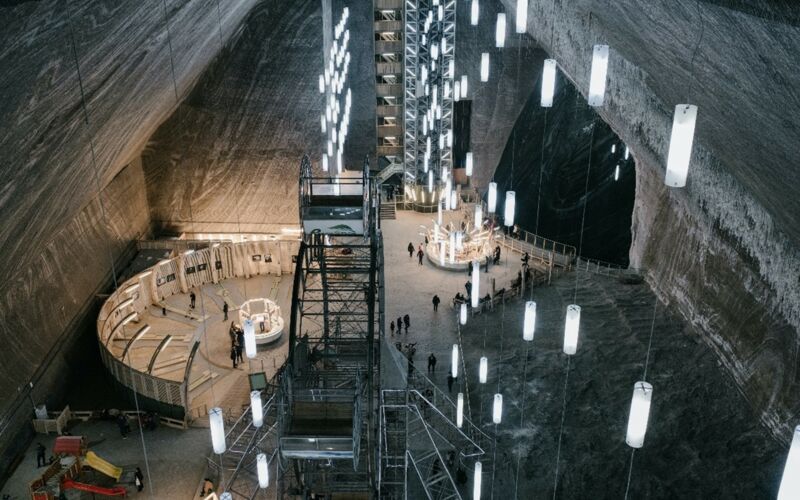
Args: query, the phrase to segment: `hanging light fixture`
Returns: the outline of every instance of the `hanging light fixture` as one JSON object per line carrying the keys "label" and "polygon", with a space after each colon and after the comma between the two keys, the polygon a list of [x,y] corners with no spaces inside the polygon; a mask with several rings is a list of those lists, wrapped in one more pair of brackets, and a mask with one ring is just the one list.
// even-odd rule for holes
{"label": "hanging light fixture", "polygon": [[611,152],[613,155],[616,151],[616,143],[614,143],[615,144],[612,144],[611,148]]}
{"label": "hanging light fixture", "polygon": [[620,166],[618,164],[615,169],[614,180],[618,182],[620,170]]}
{"label": "hanging light fixture", "polygon": [[473,170],[473,153],[471,152],[467,152],[466,155],[465,163],[465,167],[466,171],[465,172],[468,177],[472,176]]}
{"label": "hanging light fixture", "polygon": [[467,98],[468,86],[468,76],[466,75],[462,75],[461,78],[461,94],[462,98],[466,99]]}
{"label": "hanging light fixture", "polygon": [[534,338],[535,325],[536,313],[536,303],[533,301],[526,302],[524,319],[523,332],[523,340],[528,341],[532,341]]}
{"label": "hanging light fixture", "polygon": [[256,459],[257,457],[257,471],[259,486],[263,489],[269,487],[269,472],[267,459],[266,454],[262,453],[258,453]]}
{"label": "hanging light fixture", "polygon": [[244,321],[244,334],[245,348],[246,354],[248,358],[253,359],[256,355],[257,351],[256,346],[255,334],[253,321],[249,318]]}
{"label": "hanging light fixture", "polygon": [[[490,60],[489,57],[489,53],[484,52],[481,57],[480,78],[482,82],[487,82],[489,77],[489,64]],[[462,91],[463,89],[463,83],[462,85]]]}
{"label": "hanging light fixture", "polygon": [[454,265],[455,261],[456,238],[455,231],[450,231],[449,250],[449,263]]}
{"label": "hanging light fixture", "polygon": [[479,201],[475,206],[474,219],[474,225],[477,230],[481,230],[482,226],[482,215],[483,217],[482,209],[482,205]]}
{"label": "hanging light fixture", "polygon": [[627,428],[626,443],[633,448],[641,448],[643,445],[648,423],[653,388],[652,385],[644,381],[635,382]]}
{"label": "hanging light fixture", "polygon": [[467,306],[466,302],[462,302],[460,308],[460,313],[459,317],[461,325],[465,325],[467,322]]}
{"label": "hanging light fixture", "polygon": [[555,59],[546,59],[544,62],[542,78],[541,97],[541,107],[552,107],[555,88],[556,72],[557,64]]}
{"label": "hanging light fixture", "polygon": [[626,160],[630,159],[629,158],[629,147],[626,145],[625,149],[624,158]]}
{"label": "hanging light fixture", "polygon": [[498,393],[494,395],[492,417],[494,424],[500,424],[502,420],[502,413],[503,399],[502,394]]}
{"label": "hanging light fixture", "polygon": [[800,498],[800,425],[795,428],[793,437],[785,465],[777,497],[777,500],[792,500]]}
{"label": "hanging light fixture", "polygon": [[479,0],[472,0],[471,7],[471,25],[477,26],[479,21]]}
{"label": "hanging light fixture", "polygon": [[318,87],[319,85],[319,91],[321,94],[325,92],[325,79],[324,75],[320,74],[319,77],[319,82]]}
{"label": "hanging light fixture", "polygon": [[496,48],[503,48],[505,44],[506,26],[506,13],[498,13],[497,17],[496,26]]}
{"label": "hanging light fixture", "polygon": [[528,0],[517,0],[516,19],[516,33],[520,34],[525,33],[527,25],[527,20]]}
{"label": "hanging light fixture", "polygon": [[598,107],[603,105],[604,101],[609,54],[609,49],[608,45],[595,45],[593,49],[593,56],[591,69],[589,95],[588,96],[588,105]]}
{"label": "hanging light fixture", "polygon": [[488,374],[488,358],[484,356],[480,358],[479,367],[479,383],[484,384],[486,383]]}
{"label": "hanging light fixture", "polygon": [[320,119],[321,129],[321,131],[324,135],[327,131],[327,121],[325,115],[323,114]]}
{"label": "hanging light fixture", "polygon": [[487,201],[488,209],[488,214],[493,214],[495,213],[497,197],[497,184],[494,182],[490,182],[489,185]]}
{"label": "hanging light fixture", "polygon": [[473,308],[478,307],[479,303],[480,277],[480,265],[478,259],[472,261],[472,276],[471,299],[471,304]]}
{"label": "hanging light fixture", "polygon": [[428,172],[428,192],[433,192],[433,172],[434,171],[430,170]]}
{"label": "hanging light fixture", "polygon": [[456,421],[457,427],[460,428],[463,426],[463,417],[464,401],[464,397],[463,393],[459,392],[457,396]]}
{"label": "hanging light fixture", "polygon": [[451,363],[452,365],[451,370],[453,378],[457,378],[458,374],[458,362],[459,354],[458,345],[454,344],[452,348],[451,359]]}
{"label": "hanging light fixture", "polygon": [[579,305],[572,304],[567,306],[565,326],[564,346],[563,350],[565,354],[572,355],[576,353],[578,340],[581,309]]}
{"label": "hanging light fixture", "polygon": [[454,85],[454,89],[453,96],[455,102],[459,102],[460,100],[461,94],[460,87],[460,83],[459,81],[455,81]]}
{"label": "hanging light fixture", "polygon": [[473,500],[480,500],[481,496],[482,470],[482,463],[478,461],[475,464],[473,483]]}
{"label": "hanging light fixture", "polygon": [[451,79],[455,79],[455,60],[451,58],[448,64],[448,77]]}
{"label": "hanging light fixture", "polygon": [[440,266],[444,266],[445,264],[445,242],[446,241],[442,240],[439,243],[439,260]]}
{"label": "hanging light fixture", "polygon": [[256,390],[250,392],[250,396],[252,419],[253,424],[256,428],[263,426],[263,409],[261,395],[260,391]]}
{"label": "hanging light fixture", "polygon": [[515,205],[515,191],[507,191],[505,196],[504,217],[504,224],[509,227],[514,225]]}
{"label": "hanging light fixture", "polygon": [[687,104],[678,104],[675,108],[673,123],[667,160],[667,168],[665,180],[666,185],[672,187],[684,187],[686,183],[692,150],[698,106]]}
{"label": "hanging light fixture", "polygon": [[218,407],[213,407],[208,411],[213,450],[217,454],[221,454],[226,451],[226,447],[224,425],[222,409]]}

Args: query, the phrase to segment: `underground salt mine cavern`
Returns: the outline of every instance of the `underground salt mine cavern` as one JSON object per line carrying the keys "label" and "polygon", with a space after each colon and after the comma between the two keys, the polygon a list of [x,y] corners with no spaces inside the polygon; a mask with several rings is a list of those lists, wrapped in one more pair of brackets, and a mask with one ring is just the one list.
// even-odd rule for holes
{"label": "underground salt mine cavern", "polygon": [[0,3],[0,434],[0,496],[5,500],[136,498],[179,500],[293,499],[297,500],[762,499],[800,500],[800,72],[800,5],[791,0],[9,0]]}

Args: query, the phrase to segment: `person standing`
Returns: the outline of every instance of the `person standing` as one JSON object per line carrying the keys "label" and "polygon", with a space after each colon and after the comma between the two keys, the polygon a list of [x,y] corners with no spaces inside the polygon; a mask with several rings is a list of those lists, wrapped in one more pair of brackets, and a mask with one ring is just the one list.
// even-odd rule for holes
{"label": "person standing", "polygon": [[402,317],[398,317],[397,320],[398,334],[402,334],[402,330],[403,322]]}
{"label": "person standing", "polygon": [[409,241],[407,248],[407,249],[409,253],[409,258],[412,258],[414,253],[414,247],[412,243],[410,242]]}
{"label": "person standing", "polygon": [[440,302],[440,298],[435,294],[433,297],[432,301],[433,307],[434,312],[438,311],[438,306]]}
{"label": "person standing", "polygon": [[227,321],[228,319],[228,315],[229,307],[227,302],[224,302],[223,307],[223,312],[224,316],[223,321]]}
{"label": "person standing", "polygon": [[429,356],[428,361],[428,373],[435,373],[435,368],[437,360],[434,354],[432,352]]}
{"label": "person standing", "polygon": [[138,492],[139,492],[143,491],[144,485],[143,480],[144,478],[141,469],[137,466],[134,476],[135,484]]}
{"label": "person standing", "polygon": [[410,326],[410,316],[407,314],[405,314],[403,318],[404,323],[406,331],[407,334]]}
{"label": "person standing", "polygon": [[423,259],[424,253],[421,246],[417,253],[418,261],[418,263],[421,267],[423,264]]}
{"label": "person standing", "polygon": [[231,361],[232,359],[233,368],[236,369],[237,367],[237,351],[236,346],[235,344],[231,346],[230,357]]}
{"label": "person standing", "polygon": [[196,296],[197,295],[193,292],[195,291],[191,291],[189,296],[190,298],[190,308],[193,309],[195,308]]}
{"label": "person standing", "polygon": [[394,336],[395,324],[393,320],[390,323],[390,327],[391,335]]}
{"label": "person standing", "polygon": [[466,296],[470,298],[472,286],[471,281],[468,280],[465,284]]}
{"label": "person standing", "polygon": [[243,359],[242,352],[244,344],[244,333],[242,329],[237,329],[237,340],[236,344],[237,358],[238,363],[243,363]]}
{"label": "person standing", "polygon": [[37,467],[41,467],[47,465],[46,456],[46,448],[40,441],[37,445],[36,449],[37,463]]}
{"label": "person standing", "polygon": [[127,418],[124,413],[120,413],[117,418],[117,422],[120,433],[123,439],[127,438],[128,429],[129,425],[128,426]]}

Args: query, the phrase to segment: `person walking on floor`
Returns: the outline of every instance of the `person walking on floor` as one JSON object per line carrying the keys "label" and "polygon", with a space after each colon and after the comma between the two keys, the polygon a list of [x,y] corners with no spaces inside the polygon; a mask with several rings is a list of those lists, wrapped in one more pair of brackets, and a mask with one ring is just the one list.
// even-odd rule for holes
{"label": "person walking on floor", "polygon": [[390,323],[390,329],[392,337],[394,335],[395,325],[394,321],[392,320]]}
{"label": "person walking on floor", "polygon": [[410,325],[410,316],[407,314],[405,314],[403,318],[404,323],[406,331],[406,334],[408,334],[408,332]]}
{"label": "person walking on floor", "polygon": [[224,316],[223,321],[227,321],[228,319],[228,315],[229,307],[227,302],[226,301],[223,305],[223,308],[222,308]]}
{"label": "person walking on floor", "polygon": [[471,292],[472,286],[471,281],[468,280],[464,285],[466,290],[466,296],[469,297],[471,296]]}
{"label": "person walking on floor", "polygon": [[428,361],[428,373],[435,373],[435,368],[437,360],[437,359],[433,353],[432,352],[429,356]]}
{"label": "person walking on floor", "polygon": [[236,369],[237,367],[237,350],[235,344],[231,346],[230,357],[231,361],[232,359],[233,368]]}
{"label": "person walking on floor", "polygon": [[47,465],[46,456],[46,448],[40,441],[37,445],[36,449],[37,463],[37,467],[41,467]]}
{"label": "person walking on floor", "polygon": [[403,323],[402,321],[402,317],[398,317],[397,320],[398,334],[402,334],[402,327]]}
{"label": "person walking on floor", "polygon": [[420,248],[417,253],[418,261],[418,263],[421,267],[423,264],[423,259],[424,253],[421,247]]}
{"label": "person walking on floor", "polygon": [[243,359],[242,352],[244,344],[244,332],[240,328],[237,332],[237,340],[236,345],[237,359],[238,363],[243,363]]}
{"label": "person walking on floor", "polygon": [[194,292],[195,291],[191,291],[189,295],[190,299],[190,308],[193,309],[195,308],[196,296]]}
{"label": "person walking on floor", "polygon": [[440,302],[440,298],[435,294],[433,297],[432,301],[433,307],[434,312],[438,311],[438,306]]}
{"label": "person walking on floor", "polygon": [[455,380],[451,373],[448,373],[447,380],[448,392],[451,393],[452,393],[452,389],[454,381]]}
{"label": "person walking on floor", "polygon": [[412,258],[414,253],[414,247],[412,243],[410,242],[409,241],[407,249],[409,253],[409,258]]}
{"label": "person walking on floor", "polygon": [[144,478],[141,469],[137,466],[134,476],[134,481],[138,492],[139,492],[143,491],[144,485],[143,480]]}

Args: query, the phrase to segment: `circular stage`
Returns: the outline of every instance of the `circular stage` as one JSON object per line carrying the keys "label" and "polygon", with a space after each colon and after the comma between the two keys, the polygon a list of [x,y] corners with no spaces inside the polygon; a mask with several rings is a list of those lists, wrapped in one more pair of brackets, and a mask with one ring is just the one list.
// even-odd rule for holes
{"label": "circular stage", "polygon": [[271,300],[266,298],[258,298],[254,299],[250,299],[241,304],[239,311],[240,326],[244,324],[246,320],[252,321],[254,325],[256,342],[259,345],[272,343],[280,338],[284,327],[284,321],[281,315],[280,307]]}

